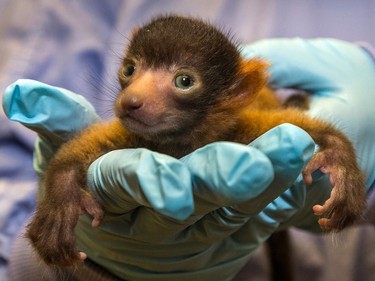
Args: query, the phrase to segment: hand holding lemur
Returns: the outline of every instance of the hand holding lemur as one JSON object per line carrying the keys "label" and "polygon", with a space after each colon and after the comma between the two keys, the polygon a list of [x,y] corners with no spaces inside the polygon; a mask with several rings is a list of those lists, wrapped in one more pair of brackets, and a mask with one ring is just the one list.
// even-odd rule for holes
{"label": "hand holding lemur", "polygon": [[[197,242],[205,241],[203,249],[216,241],[224,240],[239,229],[286,188],[291,185],[312,153],[313,145],[311,138],[299,128],[289,125],[282,125],[270,131],[254,143],[255,149],[240,145],[227,143],[219,143],[207,146],[185,157],[181,161],[142,149],[113,151],[96,160],[90,167],[88,178],[88,187],[108,213],[103,228],[113,233],[119,232],[126,237],[119,243],[131,246],[134,242],[134,249],[130,252],[139,251],[138,244],[147,241],[146,253],[138,253],[146,257],[151,247],[161,255],[179,258],[180,247],[194,249]],[[66,90],[29,80],[20,80],[8,88],[6,104],[7,114],[12,120],[20,122],[38,132],[40,138],[36,145],[35,161],[42,189],[44,176],[45,164],[50,158],[50,154],[73,132],[78,131],[89,122],[97,122],[97,116],[87,101]],[[79,249],[85,251],[91,257],[97,250],[93,245],[103,239],[101,230],[91,227],[90,217],[85,216],[80,219],[78,230],[78,239]],[[261,221],[252,225],[256,229],[242,247],[257,248],[260,237],[271,235],[264,232],[264,226],[268,221]],[[67,115],[82,120],[78,123],[56,122],[62,115],[47,105],[54,102],[58,108],[65,106]],[[142,171],[163,169],[164,173],[157,175],[147,175]],[[180,219],[192,212],[195,206],[194,216],[182,222],[170,218]],[[116,238],[112,236],[110,244],[118,250]],[[125,158],[130,160],[126,166],[119,160]],[[167,244],[160,244],[160,241],[171,239]],[[227,252],[226,247],[222,245],[220,249]],[[181,238],[173,237],[180,232]],[[245,204],[234,205],[245,200]],[[90,232],[89,236],[85,235],[86,229]],[[156,250],[165,247],[169,250]],[[50,116],[42,120],[41,116]],[[86,118],[80,115],[85,112]],[[186,168],[191,172],[187,175]],[[108,254],[112,250],[107,248]],[[191,200],[194,193],[194,201]]]}

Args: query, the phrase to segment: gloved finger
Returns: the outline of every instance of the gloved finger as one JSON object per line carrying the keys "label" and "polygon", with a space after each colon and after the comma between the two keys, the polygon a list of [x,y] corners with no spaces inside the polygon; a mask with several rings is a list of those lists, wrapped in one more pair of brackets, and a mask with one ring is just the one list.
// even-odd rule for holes
{"label": "gloved finger", "polygon": [[260,41],[253,44],[244,46],[242,52],[245,58],[260,57],[270,61],[271,65],[269,69],[271,74],[270,81],[270,85],[276,88],[297,88],[315,92],[335,93],[335,89],[340,89],[346,83],[350,83],[353,77],[352,69],[369,68],[372,63],[369,54],[360,47],[354,44],[334,39],[321,39],[309,40],[298,38],[293,39],[269,39]]}
{"label": "gloved finger", "polygon": [[192,187],[191,174],[185,165],[175,158],[144,149],[125,149],[123,150],[115,150],[104,155],[92,163],[89,168],[87,179],[88,186],[90,190],[103,206],[107,213],[114,215],[120,215],[130,212],[139,207],[143,207],[150,208],[164,215],[180,220],[186,219],[193,212],[194,206],[192,191]]}
{"label": "gloved finger", "polygon": [[43,139],[43,141],[47,141],[57,146],[71,138],[77,132],[86,127],[90,124],[99,120],[99,118],[91,104],[83,97],[65,89],[52,86],[34,80],[20,79],[7,87],[3,97],[3,106],[5,114],[12,120],[19,122],[39,134]]}
{"label": "gloved finger", "polygon": [[252,147],[236,143],[224,142],[216,142],[203,147],[184,157],[180,160],[187,165],[192,175],[194,192],[195,210],[195,214],[200,215],[206,214],[221,207],[256,198],[265,191],[274,178],[274,171],[270,160],[260,151]]}

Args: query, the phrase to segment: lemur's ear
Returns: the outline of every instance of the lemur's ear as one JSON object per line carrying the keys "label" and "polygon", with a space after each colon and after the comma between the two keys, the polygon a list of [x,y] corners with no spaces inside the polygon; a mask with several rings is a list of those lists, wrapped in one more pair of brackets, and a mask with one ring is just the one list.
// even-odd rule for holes
{"label": "lemur's ear", "polygon": [[267,70],[270,64],[265,61],[260,59],[255,58],[248,60],[242,60],[240,64],[239,83],[240,92],[245,91],[249,92],[254,95],[262,89],[268,81],[268,75]]}
{"label": "lemur's ear", "polygon": [[233,85],[229,90],[230,94],[230,99],[226,98],[221,104],[221,109],[237,111],[242,108],[247,106],[255,99],[257,95],[267,82],[268,76],[267,69],[270,65],[268,63],[260,59],[243,60],[243,58],[240,62],[240,66],[237,74],[236,81]]}

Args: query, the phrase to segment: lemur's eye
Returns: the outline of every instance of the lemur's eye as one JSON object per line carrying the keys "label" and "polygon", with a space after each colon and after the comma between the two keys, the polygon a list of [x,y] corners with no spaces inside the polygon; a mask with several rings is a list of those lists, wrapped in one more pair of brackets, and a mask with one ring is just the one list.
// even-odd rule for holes
{"label": "lemur's eye", "polygon": [[136,66],[134,64],[130,64],[130,63],[126,65],[125,65],[122,72],[125,77],[129,77],[132,76],[136,69]]}
{"label": "lemur's eye", "polygon": [[174,83],[176,87],[182,90],[187,90],[194,86],[194,82],[195,83],[193,78],[187,75],[180,75],[176,77]]}

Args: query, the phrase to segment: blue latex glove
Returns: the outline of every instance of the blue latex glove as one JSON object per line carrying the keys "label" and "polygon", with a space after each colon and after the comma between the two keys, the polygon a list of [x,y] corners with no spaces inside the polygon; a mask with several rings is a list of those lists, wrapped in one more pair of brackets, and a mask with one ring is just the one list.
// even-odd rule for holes
{"label": "blue latex glove", "polygon": [[[375,67],[374,58],[365,50],[354,44],[333,39],[325,39],[307,40],[295,38],[297,39],[276,39],[260,41],[252,45],[244,46],[243,55],[248,58],[255,57],[260,57],[271,62],[270,73],[270,86],[277,88],[297,88],[311,92],[311,102],[309,114],[328,121],[344,132],[353,143],[357,153],[357,160],[366,177],[366,185],[368,189],[374,184],[375,174],[375,116],[373,112],[375,105]],[[325,200],[321,197],[327,196],[330,191],[330,187],[327,176],[316,175],[315,182],[307,188],[300,179],[286,192],[269,206],[256,218],[262,221],[266,218],[274,222],[273,229],[279,229],[292,225],[311,230],[319,230],[314,218],[309,212],[315,200]],[[248,239],[246,234],[253,230],[250,224],[248,231],[244,231],[244,236],[237,239]],[[273,231],[271,227],[268,231]]]}
{"label": "blue latex glove", "polygon": [[[179,160],[143,149],[113,151],[96,160],[89,168],[88,179],[90,191],[98,197],[106,211],[107,218],[99,229],[91,228],[91,219],[87,216],[82,217],[76,229],[79,249],[85,251],[91,259],[123,278],[147,280],[174,280],[183,278],[187,280],[212,280],[212,276],[219,276],[223,280],[233,277],[263,240],[267,239],[271,232],[264,232],[264,227],[269,221],[261,221],[244,243],[238,246],[232,235],[247,224],[267,205],[293,183],[304,165],[312,155],[314,148],[312,140],[303,130],[291,125],[281,125],[254,141],[255,148],[231,143],[217,143],[206,146]],[[84,101],[76,103],[80,99],[71,92],[28,80],[20,80],[8,88],[4,100],[4,109],[9,118],[22,123],[38,132],[41,137],[35,156],[35,164],[42,181],[45,163],[60,143],[70,137],[69,132],[75,132],[97,118],[91,107]],[[81,123],[76,121],[83,107],[88,117]],[[125,156],[131,161],[125,163],[116,160]],[[64,106],[63,118],[59,120],[61,111],[55,109]],[[192,211],[195,203],[194,213],[182,222],[177,219],[186,218]],[[156,173],[144,173],[142,169],[153,170]],[[42,147],[52,148],[46,151]],[[54,123],[59,130],[54,130]]]}

